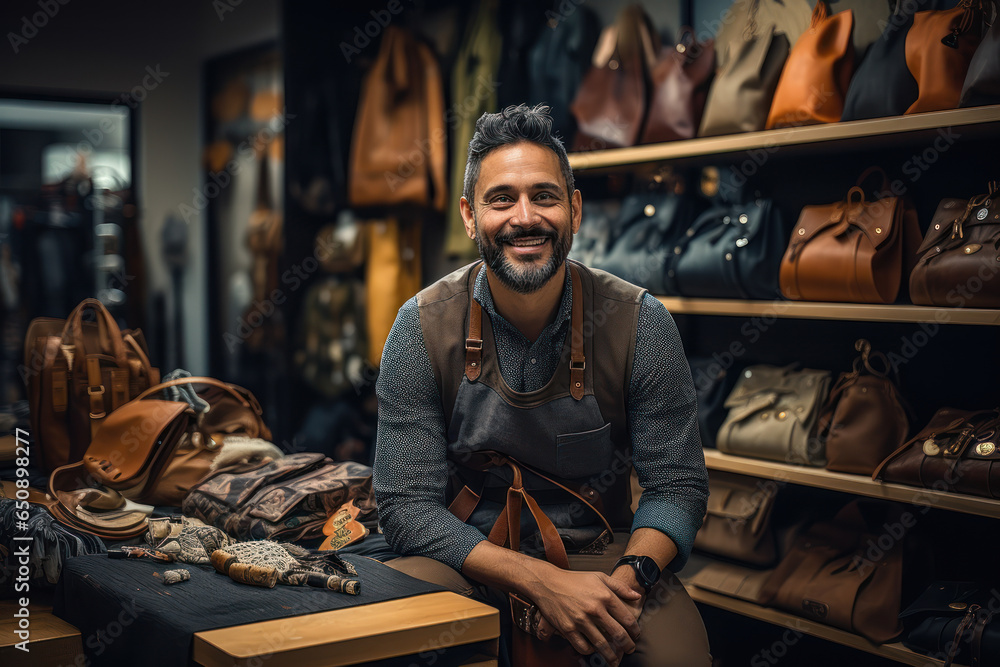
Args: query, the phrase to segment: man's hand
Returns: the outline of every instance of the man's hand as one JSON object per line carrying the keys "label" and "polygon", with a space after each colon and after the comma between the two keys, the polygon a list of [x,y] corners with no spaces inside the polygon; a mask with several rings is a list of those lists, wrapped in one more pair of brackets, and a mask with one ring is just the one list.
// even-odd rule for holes
{"label": "man's hand", "polygon": [[540,639],[547,640],[554,634],[562,635],[579,653],[587,655],[596,651],[612,666],[617,665],[624,654],[634,651],[639,632],[637,620],[641,608],[642,596],[617,579],[598,572],[574,572],[554,568],[537,589],[528,594],[541,613],[537,634]]}

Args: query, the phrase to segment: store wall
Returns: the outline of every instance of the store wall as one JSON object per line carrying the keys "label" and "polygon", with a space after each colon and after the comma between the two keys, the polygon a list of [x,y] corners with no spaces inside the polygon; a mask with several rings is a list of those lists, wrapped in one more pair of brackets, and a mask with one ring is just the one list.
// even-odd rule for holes
{"label": "store wall", "polygon": [[[169,280],[159,249],[159,235],[165,216],[183,204],[199,209],[192,200],[203,179],[200,164],[203,125],[202,66],[205,60],[232,51],[279,38],[280,0],[172,0],[166,3],[119,0],[4,0],[0,8],[0,90],[23,89],[52,93],[103,93],[111,100],[123,95],[144,98],[140,105],[136,172],[149,295],[168,288]],[[185,274],[184,296],[181,302],[185,329],[186,367],[197,374],[208,371],[206,247],[205,217],[202,211],[190,226],[190,261]],[[50,16],[38,15],[47,9]]]}

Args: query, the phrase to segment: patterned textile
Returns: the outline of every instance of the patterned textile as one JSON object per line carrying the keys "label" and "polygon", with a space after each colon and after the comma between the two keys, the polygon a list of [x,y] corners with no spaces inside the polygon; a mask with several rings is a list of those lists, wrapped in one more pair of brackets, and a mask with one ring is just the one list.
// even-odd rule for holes
{"label": "patterned textile", "polygon": [[264,541],[233,543],[215,552],[213,565],[226,571],[235,562],[251,565],[276,573],[278,582],[286,585],[324,588],[356,595],[360,592],[360,581],[345,579],[349,576],[357,577],[357,570],[353,565],[331,552],[313,553],[296,545]]}
{"label": "patterned textile", "polygon": [[153,548],[173,556],[175,560],[192,564],[209,564],[211,553],[232,543],[234,540],[217,528],[206,525],[198,519],[189,517],[151,518],[148,522],[149,527],[145,537],[146,542]]}

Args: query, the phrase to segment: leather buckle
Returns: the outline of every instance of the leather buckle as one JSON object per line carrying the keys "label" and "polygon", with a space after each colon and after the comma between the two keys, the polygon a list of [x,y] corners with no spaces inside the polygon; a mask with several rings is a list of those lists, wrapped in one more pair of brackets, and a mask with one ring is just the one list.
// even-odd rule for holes
{"label": "leather buckle", "polygon": [[481,350],[483,346],[483,341],[480,339],[467,338],[466,343],[466,349],[474,349]]}
{"label": "leather buckle", "polygon": [[90,386],[87,390],[89,396],[98,395],[103,395],[105,392],[105,388],[103,384],[98,387]]}
{"label": "leather buckle", "polygon": [[101,419],[105,417],[106,417],[107,413],[103,411],[99,413],[90,412],[90,418],[93,419]]}
{"label": "leather buckle", "polygon": [[570,361],[570,370],[577,370],[581,371],[585,370],[586,366],[586,362],[584,361],[578,362]]}

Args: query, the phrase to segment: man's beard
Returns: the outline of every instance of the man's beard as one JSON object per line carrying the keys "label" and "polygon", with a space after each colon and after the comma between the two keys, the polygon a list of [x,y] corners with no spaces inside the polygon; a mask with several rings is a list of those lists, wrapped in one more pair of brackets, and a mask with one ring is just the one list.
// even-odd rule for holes
{"label": "man's beard", "polygon": [[[560,235],[553,230],[536,228],[514,228],[510,232],[498,234],[494,239],[488,240],[479,232],[477,223],[475,239],[480,253],[486,265],[491,268],[504,287],[521,294],[529,294],[538,290],[550,280],[566,260],[572,245],[572,234]],[[542,237],[550,239],[552,243],[552,251],[546,263],[539,267],[527,262],[522,266],[515,265],[506,255],[504,245],[512,241],[524,237]]]}

